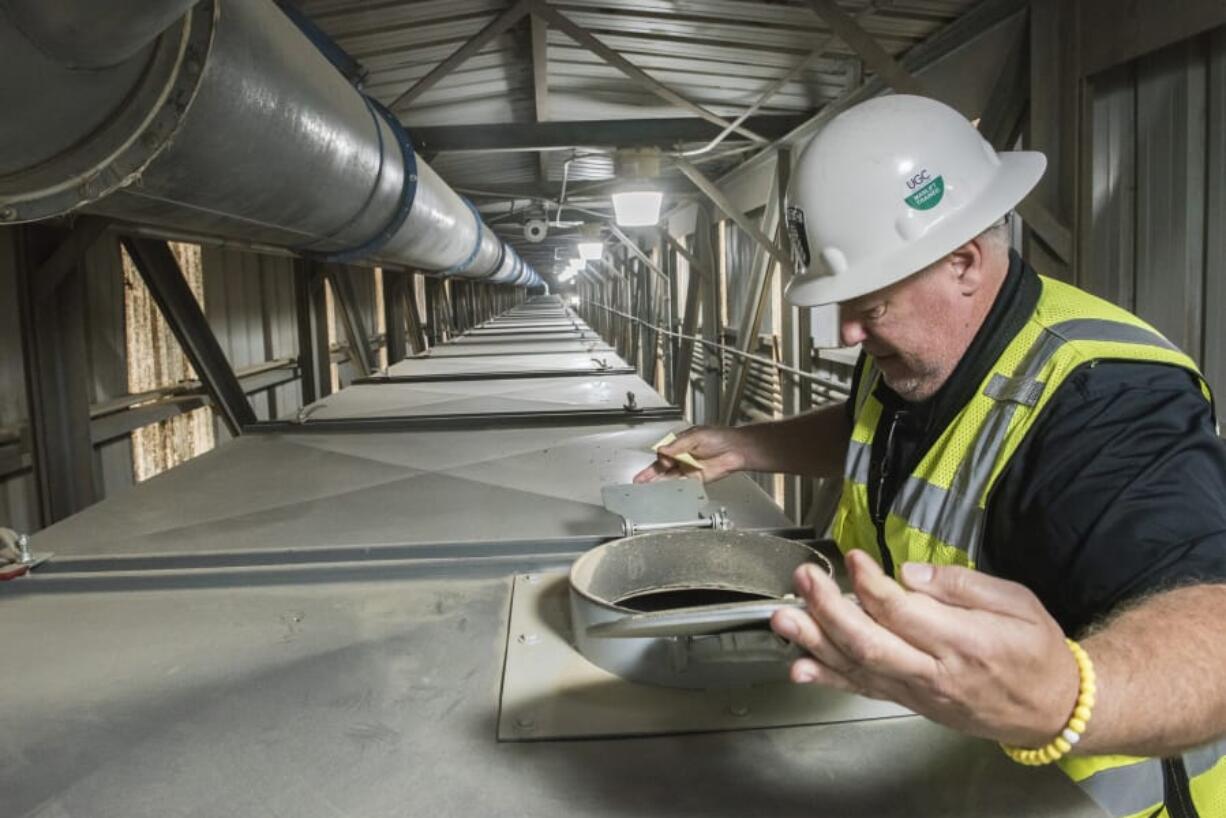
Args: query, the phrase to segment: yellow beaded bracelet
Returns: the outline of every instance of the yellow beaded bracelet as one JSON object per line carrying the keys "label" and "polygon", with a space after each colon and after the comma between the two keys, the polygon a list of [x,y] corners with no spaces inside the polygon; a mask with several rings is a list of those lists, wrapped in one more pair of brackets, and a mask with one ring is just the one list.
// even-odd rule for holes
{"label": "yellow beaded bracelet", "polygon": [[1093,665],[1087,653],[1078,643],[1070,639],[1065,640],[1077,663],[1080,679],[1079,694],[1071,716],[1062,732],[1045,746],[1034,749],[1013,747],[1001,744],[1002,750],[1014,761],[1024,765],[1036,766],[1052,763],[1067,754],[1080,739],[1085,730],[1095,703],[1096,683]]}

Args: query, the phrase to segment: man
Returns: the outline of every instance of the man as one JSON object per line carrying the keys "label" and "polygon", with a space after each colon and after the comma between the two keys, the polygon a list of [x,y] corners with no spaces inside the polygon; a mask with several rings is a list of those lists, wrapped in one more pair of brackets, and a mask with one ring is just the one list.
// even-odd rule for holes
{"label": "man", "polygon": [[795,578],[810,610],[777,612],[771,627],[809,652],[790,669],[792,678],[895,701],[947,726],[1001,742],[1023,764],[1054,761],[1111,815],[1226,815],[1226,451],[1217,435],[1211,397],[1193,362],[1139,318],[1069,286],[1039,277],[1009,247],[1005,216],[1036,184],[1046,164],[1040,153],[995,153],[963,117],[935,101],[898,94],[864,103],[836,118],[811,143],[797,162],[788,217],[798,269],[787,296],[797,306],[837,303],[843,343],[863,347],[849,402],[791,419],[733,429],[696,428],[684,433],[635,479],[641,482],[679,473],[678,455],[697,458],[708,481],[741,469],[843,478],[843,493],[830,532],[842,551],[858,605],[842,596],[831,578],[805,568]]}

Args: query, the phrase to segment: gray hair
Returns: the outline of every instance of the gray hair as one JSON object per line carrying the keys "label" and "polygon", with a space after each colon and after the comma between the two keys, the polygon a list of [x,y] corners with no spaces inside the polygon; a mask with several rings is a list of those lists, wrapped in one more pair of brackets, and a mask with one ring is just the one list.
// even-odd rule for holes
{"label": "gray hair", "polygon": [[1007,253],[1012,244],[1012,212],[1006,214],[979,234],[976,239],[986,243],[1003,252]]}

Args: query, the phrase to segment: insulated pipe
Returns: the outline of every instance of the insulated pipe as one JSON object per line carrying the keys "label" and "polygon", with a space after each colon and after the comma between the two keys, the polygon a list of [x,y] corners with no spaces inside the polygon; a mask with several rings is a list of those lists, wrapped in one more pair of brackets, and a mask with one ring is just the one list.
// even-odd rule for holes
{"label": "insulated pipe", "polygon": [[[142,48],[137,35],[122,39],[137,52],[117,64],[84,72],[71,68],[72,57],[47,52],[26,33],[57,30],[48,16],[40,25],[0,26],[0,97],[17,101],[0,121],[0,223],[38,220],[80,209],[133,222],[283,247],[331,261],[366,261],[473,279],[489,279],[502,269],[509,249],[483,224],[475,208],[446,185],[415,153],[404,130],[393,116],[355,90],[270,0],[203,0]],[[2,0],[7,14],[17,8],[36,18],[43,2]],[[184,0],[159,0],[141,20],[155,19]],[[55,0],[53,10],[95,6],[94,0]],[[516,279],[528,286],[540,285],[540,278],[530,269]]]}

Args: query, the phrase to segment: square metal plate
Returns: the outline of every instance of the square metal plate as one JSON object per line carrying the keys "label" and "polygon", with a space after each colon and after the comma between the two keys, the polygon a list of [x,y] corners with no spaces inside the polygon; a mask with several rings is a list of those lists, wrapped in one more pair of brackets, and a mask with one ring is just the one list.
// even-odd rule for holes
{"label": "square metal plate", "polygon": [[589,663],[571,644],[567,572],[515,576],[499,712],[498,736],[501,741],[521,741],[702,732],[817,724],[915,716],[900,706],[811,685],[771,684],[740,689],[692,690],[652,686],[628,682]]}
{"label": "square metal plate", "polygon": [[696,479],[655,480],[651,483],[607,485],[602,487],[602,501],[605,508],[611,512],[639,524],[671,523],[694,520],[712,510],[702,482]]}

